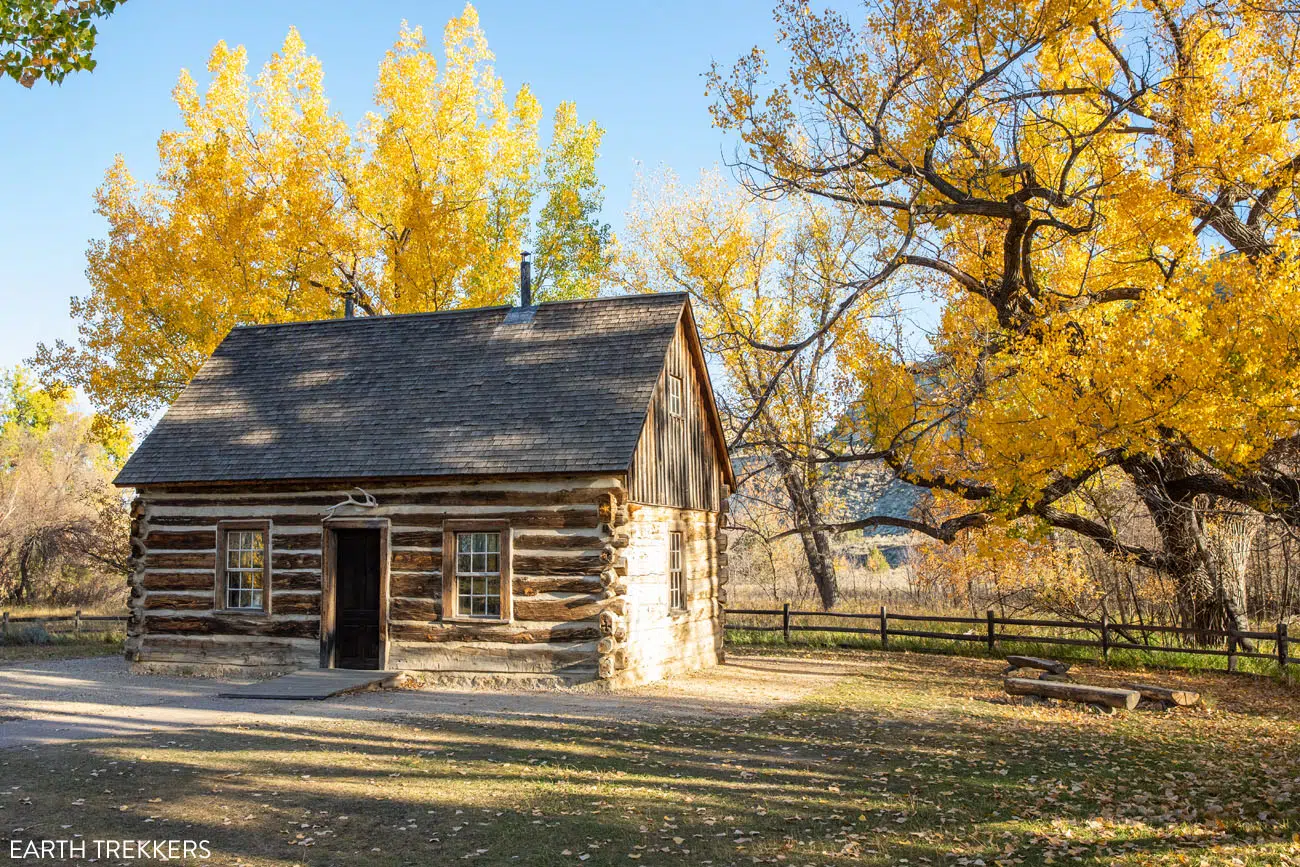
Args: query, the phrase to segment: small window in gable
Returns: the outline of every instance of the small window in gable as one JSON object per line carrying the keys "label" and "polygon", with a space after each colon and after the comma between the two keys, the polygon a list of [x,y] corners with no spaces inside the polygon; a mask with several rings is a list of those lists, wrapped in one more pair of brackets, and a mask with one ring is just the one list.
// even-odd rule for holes
{"label": "small window in gable", "polygon": [[671,417],[680,418],[683,414],[683,384],[681,376],[670,374],[668,378],[668,389],[667,394],[668,412]]}

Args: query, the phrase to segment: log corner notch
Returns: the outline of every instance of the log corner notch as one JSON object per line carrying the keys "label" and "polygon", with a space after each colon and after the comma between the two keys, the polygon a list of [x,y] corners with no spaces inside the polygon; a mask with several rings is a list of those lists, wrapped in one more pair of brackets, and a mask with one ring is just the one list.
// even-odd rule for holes
{"label": "log corner notch", "polygon": [[147,547],[145,541],[148,529],[144,499],[137,492],[130,505],[129,555],[127,563],[128,607],[127,635],[124,644],[123,654],[128,662],[138,661],[144,628],[143,608],[145,592],[143,586]]}
{"label": "log corner notch", "polygon": [[609,680],[628,667],[626,602],[628,567],[625,551],[631,542],[626,528],[631,519],[631,510],[626,489],[620,486],[602,496],[598,505],[602,534],[606,539],[600,555],[603,567],[599,577],[604,599],[599,617],[599,629],[601,636],[597,644],[597,675],[599,679]]}

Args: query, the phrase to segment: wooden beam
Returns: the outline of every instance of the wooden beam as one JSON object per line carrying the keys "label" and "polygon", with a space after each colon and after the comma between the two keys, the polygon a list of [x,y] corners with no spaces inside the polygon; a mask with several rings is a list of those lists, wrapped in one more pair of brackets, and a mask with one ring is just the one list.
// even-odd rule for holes
{"label": "wooden beam", "polygon": [[393,571],[390,576],[390,592],[392,596],[397,597],[440,599],[442,588],[441,574],[437,571],[427,572],[407,572]]}
{"label": "wooden beam", "polygon": [[1182,707],[1193,706],[1199,704],[1201,698],[1199,693],[1193,691],[1173,689],[1150,684],[1132,683],[1125,683],[1124,688],[1138,691],[1145,700],[1158,701]]}
{"label": "wooden beam", "polygon": [[520,644],[555,642],[592,641],[600,638],[599,626],[590,622],[561,623],[535,626],[520,624],[487,624],[433,623],[421,624],[392,622],[390,626],[390,637],[396,640],[434,642],[494,642]]}
{"label": "wooden beam", "polygon": [[144,572],[140,582],[145,590],[154,591],[210,590],[215,586],[214,572]]}
{"label": "wooden beam", "polygon": [[598,593],[603,588],[600,577],[589,575],[519,575],[517,572],[514,578],[514,589],[517,596],[534,596],[540,593],[557,592],[570,592],[592,594]]}
{"label": "wooden beam", "polygon": [[596,619],[600,614],[603,607],[600,599],[591,595],[584,594],[565,598],[543,597],[518,597],[514,599],[514,615],[517,620],[555,622]]}
{"label": "wooden beam", "polygon": [[253,615],[218,614],[210,616],[162,616],[145,615],[143,628],[144,634],[199,635],[248,635],[253,636],[314,638],[318,636],[319,624],[318,619],[286,619]]}
{"label": "wooden beam", "polygon": [[1003,674],[1009,673],[1019,668],[1032,668],[1050,672],[1054,674],[1066,674],[1070,668],[1070,664],[1055,660],[1019,655],[1010,655],[1006,657],[1008,665]]}
{"label": "wooden beam", "polygon": [[151,592],[146,595],[144,601],[144,608],[152,610],[205,611],[213,610],[214,604],[214,596],[211,590],[212,581],[208,580],[208,586],[209,592],[202,595],[190,595],[178,593],[165,593]]}
{"label": "wooden beam", "polygon": [[1022,678],[1004,678],[1004,688],[1009,695],[1030,695],[1131,710],[1136,707],[1141,697],[1140,693],[1134,690],[1100,687],[1083,684],[1070,684]]}
{"label": "wooden beam", "polygon": [[390,599],[388,616],[389,620],[426,621],[435,621],[441,617],[442,607],[440,600],[421,598],[403,598],[395,597]]}

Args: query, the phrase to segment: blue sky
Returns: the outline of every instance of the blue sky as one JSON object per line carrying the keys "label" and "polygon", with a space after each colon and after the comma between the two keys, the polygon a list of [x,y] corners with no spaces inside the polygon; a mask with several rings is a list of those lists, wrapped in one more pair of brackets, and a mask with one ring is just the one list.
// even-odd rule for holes
{"label": "blue sky", "polygon": [[[396,37],[402,19],[424,27],[432,43],[440,40],[442,25],[463,9],[463,2],[292,2],[288,0],[130,0],[100,26],[97,71],[70,76],[60,88],[41,83],[29,91],[8,80],[0,82],[0,306],[0,369],[30,357],[38,342],[76,337],[68,311],[69,297],[86,293],[84,253],[89,240],[104,234],[104,222],[93,213],[92,193],[116,153],[122,153],[137,178],[153,177],[158,133],[178,125],[170,94],[180,70],[188,67],[201,82],[208,54],[218,39],[248,47],[251,68],[260,66],[281,43],[290,25],[298,27],[310,51],[322,59],[331,103],[353,124],[369,109],[377,63]],[[606,187],[605,218],[618,230],[631,199],[638,169],[667,165],[686,178],[720,163],[732,147],[710,123],[702,75],[714,59],[728,64],[755,44],[771,45],[774,28],[768,0],[705,0],[644,3],[563,1],[540,3],[483,0],[476,5],[500,74],[510,91],[528,81],[548,113],[560,100],[576,100],[581,117],[596,119],[607,131],[599,170]]]}

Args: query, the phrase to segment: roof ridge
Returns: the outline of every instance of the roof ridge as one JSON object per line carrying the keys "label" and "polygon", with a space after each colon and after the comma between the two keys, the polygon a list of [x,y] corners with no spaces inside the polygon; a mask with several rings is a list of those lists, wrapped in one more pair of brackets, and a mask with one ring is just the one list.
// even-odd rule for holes
{"label": "roof ridge", "polygon": [[[517,309],[517,305],[490,305],[492,306],[455,308],[446,310],[360,316],[351,318],[341,317],[283,322],[239,324],[233,327],[231,331],[265,329],[311,325],[348,324],[353,325],[364,322],[371,322],[476,314]],[[536,303],[533,308],[581,304],[622,302],[636,299],[651,300],[686,298],[690,294],[684,291],[655,293],[631,293],[622,295],[588,298],[564,299]]]}

